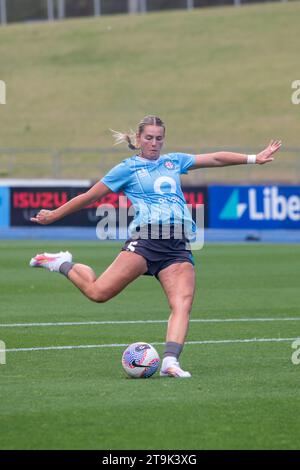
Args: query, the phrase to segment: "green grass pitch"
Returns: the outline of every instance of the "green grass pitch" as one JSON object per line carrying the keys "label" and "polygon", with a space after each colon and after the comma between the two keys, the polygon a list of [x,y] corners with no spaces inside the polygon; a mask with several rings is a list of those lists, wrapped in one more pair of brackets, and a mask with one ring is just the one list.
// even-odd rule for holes
{"label": "green grass pitch", "polygon": [[[161,379],[158,374],[146,380],[132,380],[125,377],[120,363],[124,346],[70,349],[7,351],[5,365],[0,365],[1,414],[0,449],[298,449],[300,436],[299,413],[300,404],[299,391],[300,365],[292,365],[292,338],[300,337],[299,286],[299,245],[211,245],[195,254],[197,275],[197,289],[188,338],[181,359],[182,365],[194,375],[190,380]],[[0,338],[9,349],[64,346],[126,344],[137,341],[156,343],[158,352],[162,354],[166,323],[112,323],[118,321],[168,320],[168,305],[159,284],[155,279],[143,276],[112,301],[102,305],[89,302],[62,275],[28,268],[28,261],[37,251],[67,249],[73,252],[75,259],[93,266],[99,274],[120,251],[118,243],[50,242],[1,242],[0,246],[1,261],[3,266],[1,284]],[[93,321],[113,322],[96,325],[3,326],[8,324],[29,323],[87,322]],[[263,338],[272,341],[259,342]],[[257,341],[245,342],[248,338]]]}

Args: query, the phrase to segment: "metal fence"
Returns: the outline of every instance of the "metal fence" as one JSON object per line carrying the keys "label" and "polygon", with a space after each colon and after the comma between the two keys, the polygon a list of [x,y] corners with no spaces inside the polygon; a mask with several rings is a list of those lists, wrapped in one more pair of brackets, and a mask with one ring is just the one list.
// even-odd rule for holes
{"label": "metal fence", "polygon": [[231,5],[240,6],[244,4],[255,3],[263,3],[269,1],[285,2],[294,0],[0,0],[0,22],[3,26],[7,23],[25,21],[50,21],[72,17],[93,16],[97,16],[109,14],[136,13],[145,13],[153,11],[169,10],[174,9],[186,9],[191,10],[195,8],[212,6]]}
{"label": "metal fence", "polygon": [[[0,178],[26,178],[30,179],[41,178],[68,179],[87,179],[96,180],[100,178],[115,165],[130,155],[122,149],[112,148],[106,149],[102,148],[54,149],[38,148],[27,149],[0,148]],[[184,183],[192,185],[210,183],[241,183],[245,184],[264,183],[300,184],[300,148],[284,148],[271,164],[262,166],[256,165],[242,165],[227,167],[203,169],[183,176]],[[243,153],[258,153],[261,149],[254,148],[230,148],[230,150]],[[207,153],[222,150],[217,148],[202,148],[201,153]],[[176,149],[176,150],[195,154],[197,150],[193,148]],[[166,148],[164,152],[174,151],[174,149]]]}

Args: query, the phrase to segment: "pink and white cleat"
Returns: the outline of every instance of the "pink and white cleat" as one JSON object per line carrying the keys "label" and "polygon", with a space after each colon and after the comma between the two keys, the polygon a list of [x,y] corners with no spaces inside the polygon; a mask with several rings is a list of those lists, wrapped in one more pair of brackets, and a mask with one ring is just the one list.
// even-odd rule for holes
{"label": "pink and white cleat", "polygon": [[32,267],[42,267],[50,271],[54,271],[58,272],[61,265],[65,262],[72,262],[72,254],[67,251],[66,252],[52,253],[46,253],[38,254],[32,258],[29,264]]}
{"label": "pink and white cleat", "polygon": [[162,368],[160,372],[160,376],[165,377],[184,378],[190,378],[191,374],[187,371],[182,370],[178,362],[176,361],[170,363],[165,369],[163,365]]}

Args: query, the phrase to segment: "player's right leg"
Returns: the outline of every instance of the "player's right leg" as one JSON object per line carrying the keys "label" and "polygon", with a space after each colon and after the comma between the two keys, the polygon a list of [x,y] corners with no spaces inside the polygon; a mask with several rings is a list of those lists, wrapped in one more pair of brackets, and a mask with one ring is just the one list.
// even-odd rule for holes
{"label": "player's right leg", "polygon": [[96,302],[104,302],[115,296],[125,288],[128,284],[147,271],[147,265],[146,261],[142,256],[132,252],[122,251],[108,268],[97,278],[93,270],[88,266],[79,263],[71,264],[72,256],[67,252],[63,252],[55,254],[44,253],[43,255],[38,255],[30,261],[30,266],[35,267],[43,267],[52,271],[62,271],[71,282],[88,298]]}

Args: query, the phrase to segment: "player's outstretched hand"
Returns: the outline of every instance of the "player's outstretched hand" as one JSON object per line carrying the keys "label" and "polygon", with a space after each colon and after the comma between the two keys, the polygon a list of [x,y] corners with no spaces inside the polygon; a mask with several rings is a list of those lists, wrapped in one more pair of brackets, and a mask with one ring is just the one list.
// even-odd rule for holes
{"label": "player's outstretched hand", "polygon": [[43,210],[45,209],[41,210],[40,210],[36,216],[30,218],[31,221],[42,225],[47,225],[52,223],[56,220],[54,215],[54,211],[48,210]]}
{"label": "player's outstretched hand", "polygon": [[268,146],[261,152],[257,154],[256,161],[257,164],[264,164],[272,161],[275,159],[271,156],[279,150],[282,144],[283,143],[279,140],[271,140]]}

